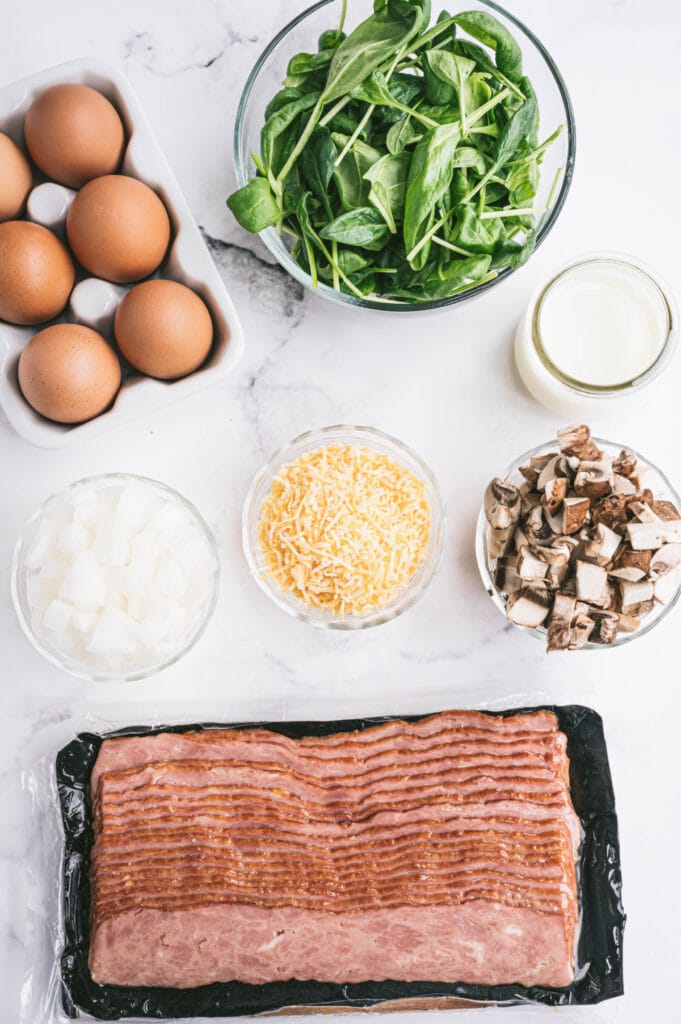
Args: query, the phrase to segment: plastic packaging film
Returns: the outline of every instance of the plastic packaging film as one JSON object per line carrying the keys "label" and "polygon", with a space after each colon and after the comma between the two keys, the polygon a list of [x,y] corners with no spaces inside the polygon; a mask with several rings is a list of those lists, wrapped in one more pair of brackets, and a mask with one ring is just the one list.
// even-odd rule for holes
{"label": "plastic packaging film", "polygon": [[[219,1021],[247,1014],[390,1011],[418,1011],[426,1008],[457,1009],[457,1021],[485,1006],[495,1019],[512,1006],[511,1021],[540,1020],[551,1006],[562,1006],[561,1022],[581,1021],[580,1004],[604,1001],[622,993],[622,935],[625,919],[622,907],[617,819],[602,721],[595,711],[578,705],[555,707],[542,703],[535,693],[525,706],[517,694],[488,711],[549,709],[556,712],[560,729],[568,736],[571,798],[584,830],[578,865],[580,924],[574,983],[566,989],[549,989],[508,986],[493,988],[457,984],[382,982],[342,985],[292,981],[261,986],[227,982],[192,990],[124,988],[95,985],[87,968],[89,932],[89,851],[91,843],[89,776],[103,736],[125,732],[141,733],[223,725],[230,727],[253,723],[224,723],[218,714],[201,723],[198,716],[165,712],[146,725],[126,721],[120,708],[100,718],[84,715],[61,723],[39,739],[30,755],[34,760],[23,774],[31,853],[26,973],[22,996],[21,1024],[64,1022],[72,1019],[141,1021],[152,1019],[186,1021],[210,1018]],[[272,716],[266,727],[296,737],[357,729],[398,717],[416,721],[422,714],[338,720],[334,715],[319,721],[288,722],[285,701],[272,699],[264,710]],[[613,1020],[617,1001],[591,1011],[597,1021]],[[463,710],[477,705],[457,700],[455,706]]]}

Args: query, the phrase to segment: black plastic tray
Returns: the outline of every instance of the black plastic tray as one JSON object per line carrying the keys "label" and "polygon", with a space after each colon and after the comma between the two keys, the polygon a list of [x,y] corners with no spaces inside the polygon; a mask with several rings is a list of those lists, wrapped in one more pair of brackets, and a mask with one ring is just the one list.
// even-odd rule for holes
{"label": "black plastic tray", "polygon": [[[98,985],[93,981],[88,968],[90,899],[89,870],[91,839],[90,775],[104,736],[83,732],[59,752],[55,763],[65,836],[63,901],[65,944],[61,959],[63,1006],[67,1015],[75,1019],[83,1011],[102,1021],[131,1017],[160,1019],[232,1016],[264,1013],[288,1007],[358,1009],[403,1000],[470,1000],[474,1003],[537,1003],[553,1005],[594,1003],[623,994],[622,937],[625,919],[621,901],[621,876],[617,818],[602,722],[597,712],[583,706],[543,707],[556,714],[561,730],[567,735],[572,802],[585,830],[578,869],[582,926],[578,945],[576,979],[569,987],[486,986],[421,982],[372,982],[346,985],[291,981],[259,985],[230,982],[186,990]],[[220,726],[226,728],[264,727],[291,737],[321,736],[340,731],[358,730],[397,718],[414,722],[425,716],[391,716],[379,718],[325,722],[260,723]],[[198,725],[168,726],[154,729],[131,727],[108,735],[129,735],[219,727],[217,723]],[[540,709],[526,708],[493,713],[504,715]]]}

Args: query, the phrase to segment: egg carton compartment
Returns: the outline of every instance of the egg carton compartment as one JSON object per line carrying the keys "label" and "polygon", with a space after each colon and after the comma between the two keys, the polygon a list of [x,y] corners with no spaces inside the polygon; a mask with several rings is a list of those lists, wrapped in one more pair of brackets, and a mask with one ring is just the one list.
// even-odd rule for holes
{"label": "egg carton compartment", "polygon": [[[124,286],[98,281],[80,267],[74,257],[76,284],[64,313],[50,322],[24,328],[0,321],[0,404],[16,432],[28,441],[40,447],[63,447],[101,434],[117,426],[164,407],[225,378],[234,368],[243,352],[244,336],[233,302],[208,251],[179,186],[153,134],[141,104],[126,77],[114,67],[99,59],[79,59],[48,69],[0,88],[0,130],[10,136],[24,151],[23,125],[26,112],[35,98],[46,88],[62,83],[85,84],[99,91],[113,103],[120,115],[126,131],[126,148],[119,172],[140,179],[157,193],[165,205],[171,222],[171,242],[163,263],[151,277],[167,278],[188,286],[204,300],[212,316],[214,333],[211,351],[203,366],[184,378],[168,382],[140,375],[121,359],[123,377],[121,387],[110,409],[83,424],[65,425],[51,422],[33,410],[20,391],[16,372],[20,353],[33,335],[53,323],[80,323],[98,330],[109,342],[113,342],[113,318],[119,302],[134,285]],[[49,181],[33,164],[34,184],[24,216],[51,228],[63,241],[65,217],[75,192]]]}

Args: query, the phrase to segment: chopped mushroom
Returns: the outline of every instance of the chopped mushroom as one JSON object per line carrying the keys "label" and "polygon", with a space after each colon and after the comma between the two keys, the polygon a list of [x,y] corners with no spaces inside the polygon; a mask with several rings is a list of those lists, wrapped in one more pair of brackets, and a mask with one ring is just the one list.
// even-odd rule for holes
{"label": "chopped mushroom", "polygon": [[572,639],[572,624],[576,611],[576,601],[574,597],[556,594],[547,631],[547,651],[568,650]]}
{"label": "chopped mushroom", "polygon": [[508,595],[520,589],[524,584],[517,572],[517,560],[510,557],[500,557],[497,561],[495,572],[495,585],[497,590]]}
{"label": "chopped mushroom", "polygon": [[531,488],[536,489],[539,476],[539,470],[535,469],[531,466],[519,466],[519,471]]}
{"label": "chopped mushroom", "polygon": [[634,551],[628,542],[623,541],[608,570],[610,577],[636,582],[648,575],[651,563],[651,551]]}
{"label": "chopped mushroom", "polygon": [[592,617],[584,613],[579,613],[576,617],[572,625],[572,634],[569,646],[570,651],[582,648],[588,643],[593,633],[595,626],[595,622]]}
{"label": "chopped mushroom", "polygon": [[562,452],[568,455],[575,456],[581,460],[596,460],[600,454],[598,447],[592,439],[589,427],[583,424],[577,424],[558,431],[559,446]]}
{"label": "chopped mushroom", "polygon": [[562,525],[564,533],[570,535],[576,533],[584,525],[590,507],[590,503],[588,497],[566,497],[563,503]]}
{"label": "chopped mushroom", "polygon": [[603,607],[608,603],[609,594],[607,573],[603,567],[578,559],[575,566],[576,590],[578,599],[594,606]]}
{"label": "chopped mushroom", "polygon": [[643,604],[649,601],[653,598],[654,592],[653,583],[648,580],[643,580],[636,582],[632,582],[620,579],[619,583],[621,607],[621,611],[626,614],[636,614],[637,609]]}
{"label": "chopped mushroom", "polygon": [[621,494],[629,496],[633,496],[637,494],[637,489],[630,479],[626,476],[615,473],[613,476],[613,491],[617,494]]}
{"label": "chopped mushroom", "polygon": [[681,541],[681,515],[672,502],[663,500],[654,500],[652,503],[652,510],[662,524],[664,540],[667,542],[672,542]]}
{"label": "chopped mushroom", "polygon": [[582,556],[588,560],[592,560],[601,566],[606,566],[615,555],[621,543],[621,537],[613,530],[601,523],[596,526],[591,536],[584,544]]}
{"label": "chopped mushroom", "polygon": [[516,486],[499,478],[495,478],[488,486],[485,493],[484,508],[486,518],[491,528],[490,533],[490,558],[497,558],[506,554],[513,542],[515,527],[521,512],[521,494]]}
{"label": "chopped mushroom", "polygon": [[610,611],[604,611],[594,608],[591,612],[590,617],[594,623],[594,629],[592,635],[592,640],[604,644],[612,644],[616,639],[619,626],[619,615]]}
{"label": "chopped mushroom", "polygon": [[547,590],[529,586],[521,589],[509,597],[507,608],[507,616],[511,622],[524,627],[537,628],[544,623],[549,613],[553,600],[552,594]]}
{"label": "chopped mushroom", "polygon": [[581,462],[574,479],[574,490],[576,495],[588,498],[592,501],[611,493],[613,484],[612,465],[610,459],[603,459],[597,462],[591,462],[585,461]]}
{"label": "chopped mushroom", "polygon": [[653,585],[654,591],[654,600],[663,605],[668,605],[673,601],[681,586],[681,567],[677,567],[672,570],[660,576],[655,580]]}
{"label": "chopped mushroom", "polygon": [[498,479],[491,482],[485,497],[489,550],[498,554],[494,578],[497,591],[504,596],[508,620],[524,627],[546,627],[548,651],[579,649],[588,644],[612,644],[620,633],[634,633],[655,605],[675,602],[681,588],[681,514],[674,503],[654,493],[660,479],[627,448],[614,458],[599,449],[586,425],[580,424],[559,431],[559,450],[532,457],[520,469],[520,487]]}
{"label": "chopped mushroom", "polygon": [[614,474],[627,478],[631,477],[637,469],[638,461],[636,454],[630,450],[622,449],[618,457],[613,460],[613,470]]}
{"label": "chopped mushroom", "polygon": [[519,520],[521,509],[521,498],[519,490],[515,485],[496,477],[488,486],[485,494],[484,505],[485,515],[490,526],[496,529],[505,529],[515,524]]}
{"label": "chopped mushroom", "polygon": [[540,558],[534,553],[539,549],[526,546],[521,549],[518,560],[517,572],[521,579],[529,581],[543,579],[546,575],[549,568],[547,562]]}
{"label": "chopped mushroom", "polygon": [[631,547],[635,550],[655,550],[661,547],[663,543],[663,534],[661,526],[654,522],[629,522],[626,526],[627,536]]}
{"label": "chopped mushroom", "polygon": [[601,523],[620,533],[624,531],[628,518],[628,509],[630,498],[622,494],[610,494],[596,502],[591,509],[591,522],[596,525]]}
{"label": "chopped mushroom", "polygon": [[641,626],[641,617],[629,614],[619,613],[618,617],[619,621],[619,632],[634,633]]}
{"label": "chopped mushroom", "polygon": [[657,577],[667,574],[681,564],[681,543],[666,543],[651,556],[649,568],[651,576]]}
{"label": "chopped mushroom", "polygon": [[556,477],[545,485],[544,490],[543,503],[548,512],[551,516],[555,515],[561,506],[566,496],[568,487],[568,479],[565,477]]}

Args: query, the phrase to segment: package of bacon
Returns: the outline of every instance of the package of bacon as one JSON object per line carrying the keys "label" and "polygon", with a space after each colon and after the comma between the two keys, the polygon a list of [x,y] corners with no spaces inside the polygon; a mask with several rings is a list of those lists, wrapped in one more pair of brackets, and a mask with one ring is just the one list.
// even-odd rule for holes
{"label": "package of bacon", "polygon": [[519,708],[503,712],[449,711],[427,716],[344,721],[132,728],[103,736],[83,732],[58,753],[56,770],[65,839],[61,995],[65,1015],[101,1020],[203,1018],[294,1011],[464,1007],[529,1003],[554,1005],[594,1003],[622,994],[622,907],[617,818],[601,718],[588,707]]}

